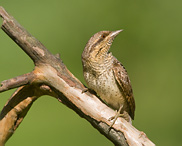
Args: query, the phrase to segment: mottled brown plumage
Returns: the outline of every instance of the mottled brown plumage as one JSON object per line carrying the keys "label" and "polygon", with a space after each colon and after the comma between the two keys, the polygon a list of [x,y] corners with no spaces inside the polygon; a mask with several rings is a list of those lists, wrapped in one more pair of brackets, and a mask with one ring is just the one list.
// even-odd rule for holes
{"label": "mottled brown plumage", "polygon": [[99,95],[102,100],[112,108],[116,110],[117,110],[121,109],[120,113],[124,115],[123,116],[126,120],[131,122],[131,118],[134,119],[135,103],[132,90],[131,84],[127,72],[121,63],[109,52],[110,46],[111,46],[114,39],[122,30],[117,30],[119,31],[102,31],[97,33],[91,37],[86,46],[82,54],[82,60],[84,77],[87,84],[89,88],[93,90]]}

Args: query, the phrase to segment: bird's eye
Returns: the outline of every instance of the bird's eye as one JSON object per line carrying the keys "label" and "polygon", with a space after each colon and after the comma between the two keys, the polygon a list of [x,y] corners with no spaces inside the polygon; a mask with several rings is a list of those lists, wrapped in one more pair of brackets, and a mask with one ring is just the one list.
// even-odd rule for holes
{"label": "bird's eye", "polygon": [[105,38],[106,36],[106,34],[102,34],[102,36],[100,37]]}

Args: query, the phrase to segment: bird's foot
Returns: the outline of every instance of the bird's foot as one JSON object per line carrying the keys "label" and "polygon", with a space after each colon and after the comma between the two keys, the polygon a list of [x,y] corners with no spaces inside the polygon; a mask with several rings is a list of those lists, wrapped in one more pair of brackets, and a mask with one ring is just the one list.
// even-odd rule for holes
{"label": "bird's foot", "polygon": [[117,120],[118,117],[120,117],[124,116],[124,114],[120,114],[122,108],[123,108],[123,104],[122,107],[121,105],[115,116],[113,116],[108,119],[109,121],[113,120],[110,126],[109,125],[109,129],[114,125],[116,120]]}

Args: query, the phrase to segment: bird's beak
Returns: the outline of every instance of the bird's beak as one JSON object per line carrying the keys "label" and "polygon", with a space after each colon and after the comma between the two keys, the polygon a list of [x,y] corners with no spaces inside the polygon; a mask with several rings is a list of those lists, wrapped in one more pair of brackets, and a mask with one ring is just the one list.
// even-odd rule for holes
{"label": "bird's beak", "polygon": [[113,38],[114,38],[122,31],[124,30],[122,28],[121,30],[113,31],[112,31],[110,36]]}

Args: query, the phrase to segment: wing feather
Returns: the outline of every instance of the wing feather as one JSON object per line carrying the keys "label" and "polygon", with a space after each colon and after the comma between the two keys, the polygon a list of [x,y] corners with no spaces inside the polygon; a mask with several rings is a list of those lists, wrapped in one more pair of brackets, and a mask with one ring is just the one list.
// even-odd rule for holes
{"label": "wing feather", "polygon": [[123,65],[116,59],[114,61],[114,65],[113,70],[115,78],[120,88],[123,92],[128,103],[129,107],[130,110],[128,114],[130,115],[132,119],[134,119],[135,103],[134,97],[133,94],[132,88],[129,77],[128,76],[127,72]]}

